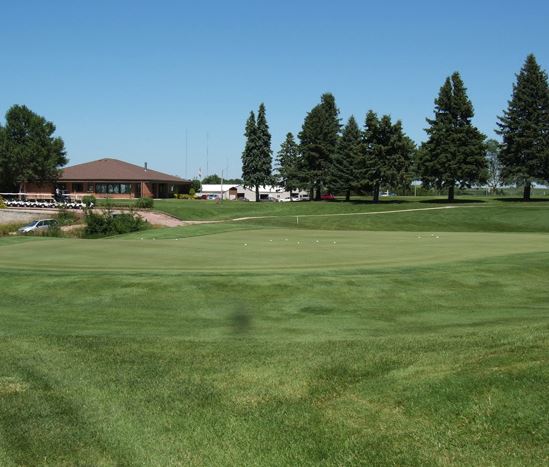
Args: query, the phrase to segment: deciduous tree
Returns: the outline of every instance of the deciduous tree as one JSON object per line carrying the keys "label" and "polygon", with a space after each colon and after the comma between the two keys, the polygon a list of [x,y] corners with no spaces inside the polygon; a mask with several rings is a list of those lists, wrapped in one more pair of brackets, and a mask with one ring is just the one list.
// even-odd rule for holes
{"label": "deciduous tree", "polygon": [[397,189],[409,184],[411,179],[411,170],[415,146],[411,139],[404,134],[400,120],[392,124],[391,117],[385,114],[380,120],[373,111],[369,111],[366,118],[364,137],[364,143],[365,159],[362,173],[363,185],[371,187],[374,202],[379,202],[379,191],[382,186],[388,189]]}
{"label": "deciduous tree", "polygon": [[5,190],[9,191],[20,190],[22,182],[47,183],[54,182],[58,179],[61,167],[67,163],[66,152],[62,138],[54,136],[56,128],[53,123],[38,115],[23,105],[15,105],[10,108],[6,114],[6,123],[4,127],[0,127],[0,185]]}

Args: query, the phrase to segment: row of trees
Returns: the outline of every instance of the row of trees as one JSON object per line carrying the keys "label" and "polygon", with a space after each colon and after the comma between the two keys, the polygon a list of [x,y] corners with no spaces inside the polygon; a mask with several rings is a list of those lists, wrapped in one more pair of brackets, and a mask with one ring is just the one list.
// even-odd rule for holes
{"label": "row of trees", "polygon": [[55,125],[33,112],[25,106],[15,105],[6,112],[6,121],[4,126],[0,125],[0,191],[20,191],[21,183],[26,182],[42,183],[57,180],[61,167],[67,163],[66,152],[62,138],[54,136]]}
{"label": "row of trees", "polygon": [[362,130],[353,115],[342,128],[334,96],[328,93],[323,95],[320,102],[306,115],[297,141],[292,133],[288,133],[277,155],[276,173],[272,173],[271,138],[265,114],[265,104],[260,105],[257,118],[251,113],[246,125],[246,145],[242,155],[244,184],[256,188],[257,200],[259,186],[274,183],[282,184],[287,190],[308,189],[312,199],[319,200],[323,190],[345,193],[348,200],[352,193],[372,193],[374,201],[378,201],[380,189],[395,190],[408,186],[413,179],[421,179],[424,186],[447,191],[450,202],[454,199],[455,187],[463,188],[486,183],[494,188],[502,181],[524,186],[524,200],[530,200],[532,182],[549,181],[549,88],[546,73],[539,67],[534,56],[529,55],[517,78],[508,108],[499,119],[497,132],[502,138],[501,143],[489,140],[473,125],[474,110],[461,77],[457,72],[446,79],[435,101],[434,117],[428,120],[427,139],[418,149],[405,134],[400,121],[393,123],[388,115],[379,116],[371,110],[367,113]]}

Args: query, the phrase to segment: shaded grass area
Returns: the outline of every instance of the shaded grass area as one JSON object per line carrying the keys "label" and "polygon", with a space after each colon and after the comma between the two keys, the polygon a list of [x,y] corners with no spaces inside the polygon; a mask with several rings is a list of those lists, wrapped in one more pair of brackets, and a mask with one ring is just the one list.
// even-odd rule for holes
{"label": "shaded grass area", "polygon": [[491,258],[417,268],[382,267],[365,273],[346,271],[316,274],[300,273],[222,276],[217,275],[68,273],[50,275],[28,272],[0,274],[1,283],[11,283],[0,301],[0,464],[68,464],[121,465],[128,464],[251,465],[390,464],[424,465],[447,464],[543,465],[547,459],[548,426],[546,389],[549,382],[547,355],[549,252]]}

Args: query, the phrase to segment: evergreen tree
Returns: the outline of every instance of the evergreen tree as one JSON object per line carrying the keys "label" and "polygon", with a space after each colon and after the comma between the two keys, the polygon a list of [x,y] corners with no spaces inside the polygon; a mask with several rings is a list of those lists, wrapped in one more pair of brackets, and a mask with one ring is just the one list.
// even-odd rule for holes
{"label": "evergreen tree", "polygon": [[4,127],[0,127],[0,187],[8,191],[20,190],[22,182],[47,183],[55,182],[59,176],[61,167],[67,163],[66,153],[63,140],[59,137],[54,137],[55,125],[33,112],[25,106],[14,105],[6,112],[6,123]]}
{"label": "evergreen tree", "polygon": [[263,103],[259,107],[257,122],[252,110],[246,124],[245,134],[246,138],[246,144],[242,156],[242,176],[244,185],[255,188],[256,196],[256,201],[260,201],[259,190],[259,186],[264,186],[270,183],[272,179],[272,162],[271,139],[265,113],[265,107]]}
{"label": "evergreen tree", "polygon": [[538,65],[534,55],[529,55],[517,77],[517,81],[513,86],[513,93],[507,108],[499,118],[498,131],[503,140],[499,157],[502,164],[502,177],[506,180],[524,185],[523,200],[530,200],[532,182],[545,180],[549,180],[549,89],[547,75]]}
{"label": "evergreen tree", "polygon": [[350,200],[351,191],[355,188],[357,180],[357,168],[363,153],[362,146],[362,134],[354,116],[351,116],[344,128],[332,161],[331,167],[329,184],[331,191],[344,191],[346,201]]}
{"label": "evergreen tree", "polygon": [[315,200],[320,200],[322,188],[327,185],[332,160],[337,149],[340,127],[339,114],[334,97],[330,92],[322,95],[321,102],[308,113],[303,123],[302,130],[299,134],[301,155],[301,166],[306,184]]}
{"label": "evergreen tree", "polygon": [[429,186],[434,186],[439,189],[448,189],[448,201],[454,201],[454,190],[456,185],[462,188],[469,187],[474,183],[481,183],[486,181],[487,173],[486,168],[484,136],[471,122],[474,115],[473,107],[466,94],[466,89],[459,74],[455,72],[451,77],[446,79],[435,102],[435,119],[426,119],[430,126],[426,131],[429,137],[423,145],[419,154],[418,166],[424,185]]}
{"label": "evergreen tree", "polygon": [[301,184],[299,165],[300,161],[299,148],[291,132],[286,135],[286,139],[282,144],[277,156],[278,183],[291,192],[299,188]]}
{"label": "evergreen tree", "polygon": [[411,170],[415,146],[410,138],[405,135],[400,121],[392,124],[390,116],[386,115],[379,119],[373,111],[369,111],[366,118],[364,137],[365,159],[365,171],[363,177],[367,186],[371,187],[373,196],[373,202],[377,203],[379,199],[379,191],[382,186],[388,189],[397,189],[409,184],[411,177]]}

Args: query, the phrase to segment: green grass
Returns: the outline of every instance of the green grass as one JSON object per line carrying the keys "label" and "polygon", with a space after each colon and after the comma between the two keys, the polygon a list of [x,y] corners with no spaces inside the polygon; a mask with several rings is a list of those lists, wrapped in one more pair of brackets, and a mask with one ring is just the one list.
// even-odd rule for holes
{"label": "green grass", "polygon": [[[491,202],[487,207],[414,212],[405,213],[353,216],[300,218],[299,228],[285,223],[283,215],[267,219],[155,230],[103,240],[0,238],[0,356],[0,465],[546,465],[549,458],[548,350],[549,308],[549,247],[544,202],[521,209],[512,203]],[[289,208],[331,213],[332,207],[309,207]],[[441,228],[417,231],[422,224]]]}

